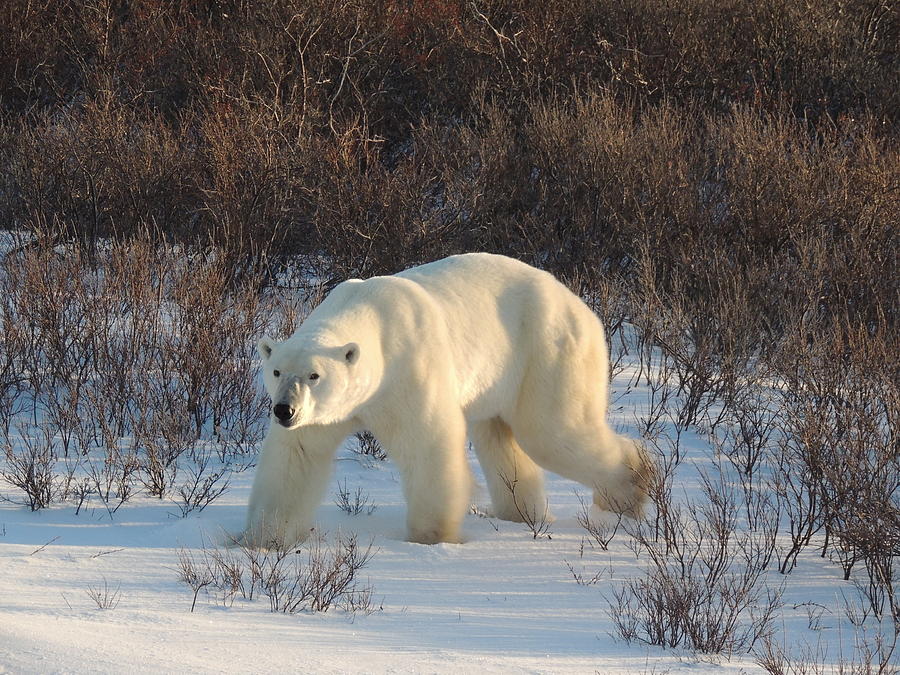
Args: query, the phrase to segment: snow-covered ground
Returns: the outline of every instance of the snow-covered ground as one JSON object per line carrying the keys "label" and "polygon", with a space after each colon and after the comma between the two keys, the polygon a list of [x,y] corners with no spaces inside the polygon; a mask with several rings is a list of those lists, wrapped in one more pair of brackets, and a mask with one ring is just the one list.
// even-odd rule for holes
{"label": "snow-covered ground", "polygon": [[[640,576],[645,562],[629,548],[629,536],[620,531],[606,552],[590,546],[576,518],[587,489],[549,474],[546,488],[554,517],[549,538],[534,539],[524,525],[468,515],[463,544],[426,546],[404,542],[404,507],[397,472],[389,461],[381,462],[353,453],[350,441],[339,454],[329,495],[336,496],[339,482],[353,492],[359,487],[377,509],[370,515],[346,516],[329,498],[318,510],[318,529],[330,534],[354,532],[365,545],[371,540],[376,553],[362,574],[374,590],[375,613],[271,613],[266,598],[224,604],[218,595],[201,591],[195,611],[191,612],[192,592],[178,580],[178,552],[183,547],[197,550],[241,529],[253,470],[235,475],[227,492],[201,513],[182,518],[176,504],[141,496],[126,503],[111,517],[103,507],[84,509],[77,516],[73,505],[56,506],[34,513],[9,502],[0,502],[0,672],[31,673],[70,672],[476,672],[725,673],[762,672],[751,653],[714,657],[621,641],[609,612],[612,592],[626,578]],[[857,636],[845,617],[844,605],[858,596],[852,582],[843,582],[840,567],[806,551],[792,574],[782,577],[772,565],[766,584],[785,593],[774,622],[775,638],[791,655],[805,654],[829,665],[854,659],[853,643]],[[687,434],[682,443],[686,455],[675,491],[676,500],[698,498],[697,467],[712,466],[712,450],[705,440]],[[648,396],[640,387],[626,390],[631,368],[624,368],[614,383],[612,419],[623,433],[635,434],[633,424]],[[100,610],[88,591],[105,586],[119,595],[116,607]],[[577,584],[568,566],[587,578],[599,576],[595,584]],[[0,484],[0,494],[18,498],[14,489]],[[483,480],[473,457],[472,464],[481,485]],[[483,489],[476,501],[488,503]]]}

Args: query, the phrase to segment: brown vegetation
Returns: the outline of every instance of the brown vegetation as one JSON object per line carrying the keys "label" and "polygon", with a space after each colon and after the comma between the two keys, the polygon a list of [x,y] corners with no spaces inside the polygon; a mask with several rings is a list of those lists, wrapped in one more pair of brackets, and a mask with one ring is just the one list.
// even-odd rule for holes
{"label": "brown vegetation", "polygon": [[486,249],[516,253],[567,274],[608,265],[627,268],[639,242],[667,252],[662,271],[687,260],[720,239],[730,256],[793,256],[800,239],[842,240],[868,228],[873,231],[848,244],[859,271],[872,270],[865,254],[883,244],[896,202],[900,16],[895,6],[870,0],[823,4],[722,2],[705,0],[555,3],[424,1],[349,2],[276,0],[263,6],[241,2],[31,2],[12,0],[1,9],[0,106],[0,219],[12,227],[49,229],[86,241],[149,229],[163,237],[218,243],[232,249],[327,256],[326,270],[336,275],[390,272],[451,251]]}

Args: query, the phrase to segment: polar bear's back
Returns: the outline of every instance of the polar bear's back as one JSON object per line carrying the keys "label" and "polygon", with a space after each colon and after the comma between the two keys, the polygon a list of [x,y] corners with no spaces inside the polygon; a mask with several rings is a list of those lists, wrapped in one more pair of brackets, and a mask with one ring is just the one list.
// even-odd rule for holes
{"label": "polar bear's back", "polygon": [[[509,333],[515,333],[521,330],[561,332],[568,335],[586,321],[590,325],[587,331],[591,332],[600,325],[595,315],[582,301],[552,275],[515,259],[500,255],[484,253],[470,253],[450,257],[403,271],[395,276],[413,281],[425,289],[432,298],[441,305],[448,320],[464,330],[483,331],[489,327]],[[541,345],[546,344],[546,336],[541,336]]]}
{"label": "polar bear's back", "polygon": [[556,281],[551,275],[513,258],[497,254],[479,252],[454,255],[432,262],[413,267],[399,273],[394,276],[415,280],[427,288],[437,290],[459,285],[464,286],[476,283],[486,288],[501,289],[520,283],[533,283],[539,280]]}
{"label": "polar bear's back", "polygon": [[[508,390],[518,390],[526,370],[537,357],[543,364],[552,359],[554,351],[571,349],[574,345],[585,352],[596,352],[600,364],[606,349],[601,324],[591,310],[576,296],[550,274],[508,257],[484,253],[470,253],[451,257],[407,270],[396,275],[419,284],[441,308],[445,318],[462,400],[478,417],[502,414],[501,403],[513,400]],[[596,377],[604,380],[607,374],[601,371]]]}

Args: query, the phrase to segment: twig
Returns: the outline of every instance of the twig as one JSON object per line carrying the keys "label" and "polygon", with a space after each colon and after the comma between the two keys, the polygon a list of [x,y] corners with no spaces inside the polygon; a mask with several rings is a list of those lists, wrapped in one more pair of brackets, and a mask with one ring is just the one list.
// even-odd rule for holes
{"label": "twig", "polygon": [[32,556],[43,550],[45,548],[56,541],[61,537],[57,536],[52,539],[35,550],[29,555]]}
{"label": "twig", "polygon": [[116,549],[107,551],[101,551],[91,556],[92,560],[102,556],[122,551],[125,548],[118,548],[120,549]]}

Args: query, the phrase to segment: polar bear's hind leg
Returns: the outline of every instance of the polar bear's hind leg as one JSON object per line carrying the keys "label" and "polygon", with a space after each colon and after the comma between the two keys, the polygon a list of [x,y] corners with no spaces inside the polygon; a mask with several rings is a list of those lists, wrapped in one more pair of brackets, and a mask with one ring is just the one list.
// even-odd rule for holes
{"label": "polar bear's hind leg", "polygon": [[475,423],[471,426],[470,436],[486,480],[492,503],[492,515],[501,519],[519,522],[523,520],[522,514],[541,513],[547,508],[543,486],[543,472],[519,446],[509,426],[499,417]]}

